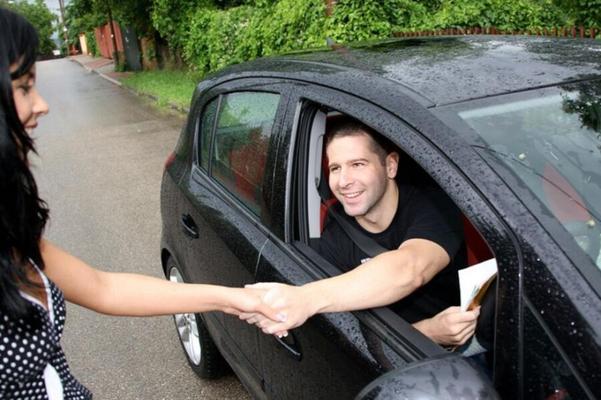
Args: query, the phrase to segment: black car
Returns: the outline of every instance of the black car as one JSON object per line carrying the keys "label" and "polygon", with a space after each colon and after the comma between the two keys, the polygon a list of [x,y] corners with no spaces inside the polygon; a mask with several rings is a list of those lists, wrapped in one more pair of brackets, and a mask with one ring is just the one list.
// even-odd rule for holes
{"label": "black car", "polygon": [[489,320],[482,320],[477,330],[488,343],[488,350],[478,362],[433,343],[387,307],[362,311],[316,315],[283,339],[270,336],[236,318],[220,313],[178,315],[174,319],[190,365],[202,377],[217,377],[223,356],[253,397],[277,399],[344,399],[443,398],[570,399],[601,398],[601,41],[524,37],[469,36],[464,37],[417,38],[333,48],[253,61],[232,67],[200,83],[194,95],[188,120],[173,154],[168,158],[162,184],[162,266],[170,280],[238,286],[256,282],[280,282],[298,285],[341,273],[316,253],[327,199],[321,194],[323,133],[330,117],[342,114],[359,120],[396,144],[407,168],[429,175],[464,213],[469,265],[494,257],[499,268],[496,286],[487,293]]}

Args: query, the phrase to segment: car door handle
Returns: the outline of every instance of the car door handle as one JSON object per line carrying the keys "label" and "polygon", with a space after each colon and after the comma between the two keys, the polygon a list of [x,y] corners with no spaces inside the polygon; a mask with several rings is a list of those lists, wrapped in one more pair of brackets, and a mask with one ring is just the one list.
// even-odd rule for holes
{"label": "car door handle", "polygon": [[181,224],[183,228],[184,233],[188,236],[194,239],[196,239],[199,237],[198,228],[192,217],[188,214],[183,214],[181,218]]}
{"label": "car door handle", "polygon": [[295,335],[291,332],[289,332],[288,336],[280,338],[274,335],[273,336],[278,343],[287,350],[287,351],[295,360],[300,361],[302,358],[302,354],[298,345],[298,341],[296,339]]}

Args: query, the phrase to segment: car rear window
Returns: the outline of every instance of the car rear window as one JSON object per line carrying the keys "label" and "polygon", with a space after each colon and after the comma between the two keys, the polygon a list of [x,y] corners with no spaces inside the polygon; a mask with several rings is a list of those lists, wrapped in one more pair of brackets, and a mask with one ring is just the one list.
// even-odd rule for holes
{"label": "car rear window", "polygon": [[239,92],[223,95],[217,117],[217,126],[213,143],[214,147],[211,160],[211,169],[213,177],[248,207],[252,211],[260,216],[265,206],[263,198],[263,183],[270,137],[278,106],[280,96],[276,94],[263,92]]}

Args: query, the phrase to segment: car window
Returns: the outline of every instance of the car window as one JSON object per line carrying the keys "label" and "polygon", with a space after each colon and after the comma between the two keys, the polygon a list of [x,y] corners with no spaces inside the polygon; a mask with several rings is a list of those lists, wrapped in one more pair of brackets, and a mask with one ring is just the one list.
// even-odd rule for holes
{"label": "car window", "polygon": [[200,149],[199,159],[201,167],[206,171],[208,171],[210,147],[211,134],[214,124],[217,109],[218,99],[214,99],[205,107],[200,124],[200,143],[199,145]]}
{"label": "car window", "polygon": [[211,159],[211,173],[213,177],[247,206],[252,211],[260,216],[264,205],[263,196],[263,181],[269,141],[279,101],[280,96],[272,93],[258,92],[240,92],[223,95],[217,117],[217,123]]}
{"label": "car window", "polygon": [[[344,211],[329,185],[329,178],[332,173],[328,167],[325,132],[340,121],[361,121],[355,117],[316,103],[317,110],[312,114],[313,120],[306,124],[306,128],[300,127],[298,151],[307,154],[303,158],[297,154],[297,158],[305,160],[305,165],[299,167],[295,181],[299,187],[291,192],[301,194],[297,201],[299,205],[291,208],[299,210],[292,234],[294,240],[307,245],[315,251],[322,259],[318,266],[328,275],[335,275],[352,268],[365,261],[364,255],[374,254],[376,240],[378,247],[385,246],[389,249],[396,248],[402,239],[401,235],[385,233],[370,235],[356,228],[351,219],[342,217]],[[460,243],[453,266],[430,282],[427,290],[423,290],[389,306],[389,317],[396,315],[411,323],[432,316],[449,305],[455,305],[454,300],[459,298],[459,291],[453,292],[447,283],[456,281],[456,269],[478,264],[494,257],[488,245],[467,219],[463,220],[449,198],[448,199],[435,204],[431,203],[432,209],[449,211],[448,229],[453,229],[450,235]],[[394,148],[402,161],[397,178],[398,183],[408,190],[413,188],[421,194],[436,193],[438,199],[442,190],[424,170],[406,153],[392,143],[387,142],[379,132],[373,131],[379,143],[387,149]],[[368,174],[353,164],[345,163],[345,157],[339,153],[338,156],[348,168],[344,178],[355,191],[367,178]],[[346,220],[357,232],[353,236],[343,229],[340,222],[334,224],[334,220]],[[409,228],[420,229],[418,224],[406,223],[396,219],[399,232]],[[494,330],[490,329],[489,335],[482,337],[488,345],[493,342]],[[489,317],[494,318],[494,292],[492,292]],[[308,252],[302,246],[296,244],[297,250]],[[373,185],[379,184],[375,179],[369,182]],[[471,228],[470,232],[463,232],[467,226]],[[407,329],[403,329],[403,335],[409,335]],[[492,320],[487,322],[487,326],[493,326]],[[397,214],[406,216],[401,209]],[[357,245],[349,244],[346,237]],[[354,173],[349,168],[358,168]],[[463,248],[464,237],[467,249]],[[334,213],[342,216],[335,218]],[[352,237],[363,236],[356,240]]]}
{"label": "car window", "polygon": [[502,97],[494,103],[488,99],[473,103],[457,113],[485,142],[485,146],[476,146],[481,150],[492,154],[514,173],[517,178],[540,200],[544,207],[529,207],[544,225],[549,216],[558,221],[596,266],[601,269],[601,169],[601,81],[590,81],[511,98],[504,101]]}
{"label": "car window", "polygon": [[578,382],[571,369],[544,331],[530,310],[526,308],[524,316],[524,380],[524,398],[551,399],[584,399],[589,397]]}

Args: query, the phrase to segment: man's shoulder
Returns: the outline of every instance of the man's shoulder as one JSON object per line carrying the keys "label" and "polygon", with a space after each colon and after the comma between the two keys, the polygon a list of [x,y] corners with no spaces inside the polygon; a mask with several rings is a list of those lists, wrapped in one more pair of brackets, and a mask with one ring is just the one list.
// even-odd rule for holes
{"label": "man's shoulder", "polygon": [[399,193],[399,208],[410,203],[414,204],[418,206],[423,204],[425,202],[431,202],[433,201],[438,202],[443,201],[448,199],[448,196],[444,190],[437,185],[429,181],[421,183],[398,183]]}

